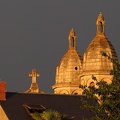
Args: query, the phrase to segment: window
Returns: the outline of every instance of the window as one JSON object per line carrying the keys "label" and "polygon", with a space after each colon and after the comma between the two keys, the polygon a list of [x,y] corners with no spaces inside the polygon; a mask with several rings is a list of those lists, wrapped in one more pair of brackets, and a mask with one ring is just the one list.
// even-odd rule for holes
{"label": "window", "polygon": [[101,21],[100,24],[100,32],[103,32],[103,26]]}
{"label": "window", "polygon": [[75,67],[75,70],[78,70],[78,67]]}
{"label": "window", "polygon": [[29,105],[25,104],[22,106],[24,106],[28,113],[29,114],[31,115],[32,114],[36,112],[41,113],[47,109],[43,106],[41,105]]}
{"label": "window", "polygon": [[74,47],[74,37],[72,37],[72,47]]}

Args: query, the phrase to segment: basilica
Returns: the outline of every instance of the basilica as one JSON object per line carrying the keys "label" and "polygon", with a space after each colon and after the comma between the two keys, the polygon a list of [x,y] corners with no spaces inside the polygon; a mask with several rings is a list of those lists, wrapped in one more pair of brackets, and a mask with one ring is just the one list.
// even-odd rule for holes
{"label": "basilica", "polygon": [[[103,56],[102,56],[101,52],[104,52],[112,58],[114,59],[118,59],[116,52],[111,43],[107,38],[105,34],[105,23],[104,16],[100,13],[96,21],[96,34],[95,36],[87,48],[83,56],[83,58],[77,50],[77,38],[74,29],[72,28],[68,36],[68,49],[66,53],[64,54],[57,67],[56,68],[55,84],[52,87],[54,94],[47,94],[40,89],[38,85],[36,80],[39,75],[35,69],[32,70],[32,73],[29,74],[29,77],[32,77],[32,80],[31,85],[29,89],[21,93],[7,92],[6,89],[6,83],[4,82],[0,82],[0,120],[33,120],[31,116],[33,112],[37,111],[42,112],[47,109],[53,109],[58,111],[62,113],[66,113],[71,116],[74,116],[75,120],[81,120],[82,116],[91,117],[93,114],[89,111],[85,111],[81,109],[80,108],[81,103],[78,99],[82,96],[82,89],[78,86],[83,85],[90,86],[94,85],[95,87],[96,85],[95,81],[91,78],[96,77],[97,81],[103,80],[107,82],[108,84],[112,82],[113,76],[114,75],[110,75],[110,70],[114,69],[113,68],[113,63],[107,58]],[[86,100],[88,101],[92,103],[91,100]]]}

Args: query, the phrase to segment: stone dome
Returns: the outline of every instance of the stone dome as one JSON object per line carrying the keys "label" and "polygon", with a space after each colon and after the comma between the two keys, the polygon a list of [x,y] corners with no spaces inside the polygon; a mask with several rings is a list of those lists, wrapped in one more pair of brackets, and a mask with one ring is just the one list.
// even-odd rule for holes
{"label": "stone dome", "polygon": [[102,57],[101,51],[103,51],[111,57],[117,59],[117,55],[115,50],[110,41],[106,38],[104,30],[104,27],[105,23],[104,18],[102,14],[103,13],[100,13],[96,22],[97,31],[96,34],[95,38],[92,40],[87,49],[84,55],[83,62],[83,67],[82,72],[84,75],[89,74],[89,75],[92,74],[107,74],[111,72],[109,71],[113,69],[113,63],[107,58],[103,56]]}
{"label": "stone dome", "polygon": [[69,49],[65,55],[63,57],[60,62],[60,63],[57,68],[56,80],[58,80],[55,82],[60,83],[69,83],[69,82],[73,83],[78,82],[78,74],[80,74],[82,67],[82,58],[76,49]]}
{"label": "stone dome", "polygon": [[[72,28],[68,37],[69,44],[69,48],[65,55],[62,58],[59,64],[56,69],[56,81],[55,85],[52,86],[53,90],[57,92],[54,93],[61,93],[60,91],[65,89],[66,90],[70,92],[64,92],[66,95],[66,93],[70,94],[72,93],[71,91],[79,89],[79,74],[81,73],[82,67],[82,58],[76,48],[76,37],[75,32]],[[64,87],[69,87],[67,88]],[[71,90],[72,89],[74,90]]]}
{"label": "stone dome", "polygon": [[68,50],[61,60],[58,66],[57,65],[56,76],[56,83],[74,83],[78,82],[78,74],[80,74],[82,67],[82,58],[76,48],[76,37],[75,32],[72,28],[71,30],[68,38],[69,44],[69,48]]}

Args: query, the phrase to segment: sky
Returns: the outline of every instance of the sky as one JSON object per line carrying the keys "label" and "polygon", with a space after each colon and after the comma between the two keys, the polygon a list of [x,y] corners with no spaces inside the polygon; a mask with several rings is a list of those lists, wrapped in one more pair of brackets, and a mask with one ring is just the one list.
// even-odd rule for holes
{"label": "sky", "polygon": [[116,1],[111,0],[107,1],[97,0],[0,0],[0,81],[6,82],[7,86],[7,91],[12,92],[23,92],[29,89],[31,82],[31,78],[28,77],[28,74],[31,73],[32,69],[36,69],[40,76],[37,80],[40,89],[46,93],[53,93],[52,86],[55,82],[55,76],[56,68],[64,54],[68,51],[68,36],[71,28],[74,28],[77,38],[77,49],[82,57],[84,53],[91,41],[95,37],[96,31],[96,19],[100,12],[104,15],[105,21],[105,33],[107,37],[114,47],[120,59],[120,12],[120,1],[116,0]]}

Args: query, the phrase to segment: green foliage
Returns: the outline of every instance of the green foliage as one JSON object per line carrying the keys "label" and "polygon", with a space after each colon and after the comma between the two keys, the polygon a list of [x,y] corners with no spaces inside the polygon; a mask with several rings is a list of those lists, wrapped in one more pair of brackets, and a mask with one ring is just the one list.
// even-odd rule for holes
{"label": "green foliage", "polygon": [[38,120],[71,120],[73,119],[68,116],[69,115],[58,113],[60,112],[56,111],[50,109],[48,110],[47,110],[42,113],[37,113],[37,112],[32,115],[33,119]]}
{"label": "green foliage", "polygon": [[36,120],[41,120],[41,116],[38,112],[34,112],[36,113],[32,114],[32,118]]}
{"label": "green foliage", "polygon": [[[87,98],[91,98],[95,101],[97,101],[97,104],[95,105],[90,105],[87,101],[82,100],[81,98],[82,104],[81,108],[86,108],[94,112],[95,114],[96,115],[88,120],[119,120],[120,120],[120,63],[119,61],[115,59],[111,59],[105,52],[101,52],[103,56],[107,57],[112,63],[113,61],[114,69],[110,71],[110,74],[114,76],[111,84],[107,84],[104,80],[104,79],[100,81],[97,81],[96,77],[94,75],[92,78],[96,83],[97,87],[93,86],[88,86],[90,87],[84,86],[80,86],[83,90],[83,95],[87,97]],[[83,118],[83,120],[87,120],[86,118]]]}

